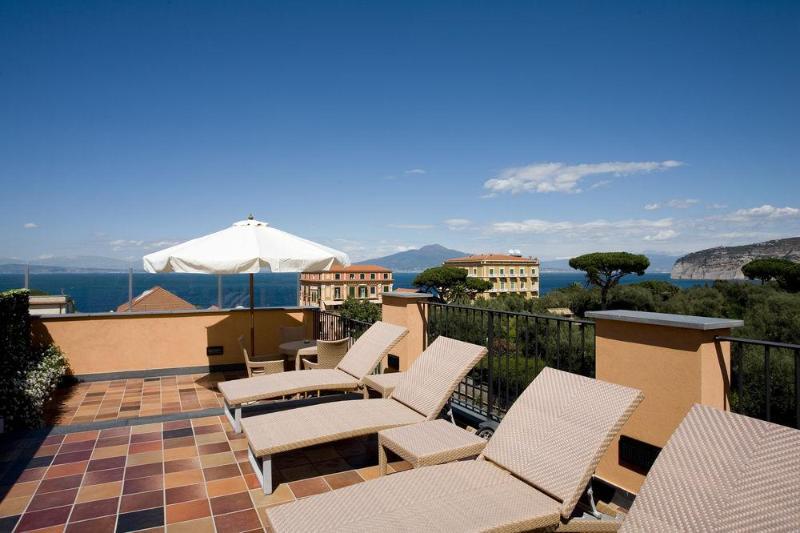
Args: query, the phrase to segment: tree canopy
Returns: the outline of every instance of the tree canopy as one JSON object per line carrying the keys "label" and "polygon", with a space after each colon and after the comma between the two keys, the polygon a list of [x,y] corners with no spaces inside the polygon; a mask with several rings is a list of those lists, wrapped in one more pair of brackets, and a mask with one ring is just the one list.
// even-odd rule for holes
{"label": "tree canopy", "polygon": [[800,265],[787,259],[775,258],[761,258],[750,261],[742,267],[743,274],[749,279],[753,280],[758,279],[763,284],[775,280],[782,288],[794,292],[800,290]]}
{"label": "tree canopy", "polygon": [[633,254],[626,252],[598,252],[583,255],[570,259],[569,264],[573,269],[584,271],[587,278],[587,282],[600,288],[601,308],[606,310],[609,290],[616,286],[624,276],[631,274],[643,275],[650,264],[649,260],[645,255]]}
{"label": "tree canopy", "polygon": [[472,299],[477,294],[493,288],[491,282],[477,278],[469,278],[466,270],[462,268],[449,266],[441,266],[427,269],[415,277],[413,284],[417,287],[434,294],[444,302],[452,302],[461,300]]}
{"label": "tree canopy", "polygon": [[372,323],[381,319],[381,306],[370,302],[366,300],[359,300],[349,296],[344,302],[338,311],[342,317]]}

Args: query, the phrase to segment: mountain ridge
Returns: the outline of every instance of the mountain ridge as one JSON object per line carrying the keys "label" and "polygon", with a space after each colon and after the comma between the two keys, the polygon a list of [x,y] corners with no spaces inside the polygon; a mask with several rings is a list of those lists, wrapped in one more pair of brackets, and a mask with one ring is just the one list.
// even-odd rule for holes
{"label": "mountain ridge", "polygon": [[721,246],[698,251],[683,256],[676,261],[671,272],[671,277],[675,279],[745,279],[741,269],[743,265],[754,259],[768,257],[783,258],[800,263],[800,237],[793,237],[743,245],[725,247]]}
{"label": "mountain ridge", "polygon": [[409,250],[385,256],[361,261],[353,263],[359,265],[372,264],[389,268],[397,272],[419,272],[432,267],[439,266],[447,259],[469,255],[468,253],[448,248],[438,244],[432,244],[423,246],[417,249]]}

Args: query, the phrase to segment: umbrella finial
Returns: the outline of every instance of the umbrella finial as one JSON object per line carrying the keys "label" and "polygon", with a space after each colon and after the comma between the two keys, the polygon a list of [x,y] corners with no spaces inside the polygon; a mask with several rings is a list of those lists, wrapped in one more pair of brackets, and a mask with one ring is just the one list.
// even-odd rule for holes
{"label": "umbrella finial", "polygon": [[248,217],[248,220],[254,220],[254,217],[252,213],[250,213]]}

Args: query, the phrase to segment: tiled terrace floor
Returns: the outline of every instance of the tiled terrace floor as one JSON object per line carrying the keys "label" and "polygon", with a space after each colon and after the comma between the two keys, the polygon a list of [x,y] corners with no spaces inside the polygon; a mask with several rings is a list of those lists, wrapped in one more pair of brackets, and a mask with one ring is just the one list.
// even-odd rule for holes
{"label": "tiled terrace floor", "polygon": [[245,373],[227,372],[223,373],[199,374],[91,382],[84,382],[59,390],[49,408],[47,417],[49,425],[60,425],[81,424],[118,419],[125,419],[181,413],[188,413],[205,409],[222,407],[222,400],[217,388],[217,382],[244,377]]}
{"label": "tiled terrace floor", "polygon": [[[273,460],[275,481],[280,484],[271,496],[264,496],[246,458],[246,439],[233,433],[224,415],[194,419],[55,435],[40,441],[32,439],[5,443],[0,452],[0,531],[37,531],[49,533],[59,531],[122,532],[132,531],[223,532],[262,531],[265,523],[264,508],[362,481],[377,476],[377,456],[375,439],[358,439],[277,455]],[[393,470],[407,469],[407,463],[393,463]]]}

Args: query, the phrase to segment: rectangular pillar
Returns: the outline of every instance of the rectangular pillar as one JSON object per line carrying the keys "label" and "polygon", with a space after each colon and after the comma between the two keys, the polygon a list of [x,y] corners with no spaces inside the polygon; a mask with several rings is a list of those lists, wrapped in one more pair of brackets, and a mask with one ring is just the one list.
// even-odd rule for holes
{"label": "rectangular pillar", "polygon": [[425,348],[426,342],[426,314],[427,308],[426,301],[433,296],[425,293],[388,292],[382,294],[382,321],[402,326],[408,329],[408,335],[400,341],[392,351],[392,355],[396,355],[399,360],[399,371],[405,371],[422,352]]}

